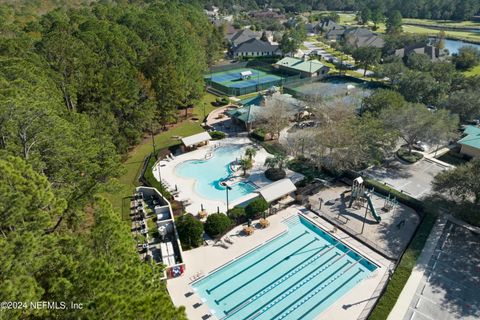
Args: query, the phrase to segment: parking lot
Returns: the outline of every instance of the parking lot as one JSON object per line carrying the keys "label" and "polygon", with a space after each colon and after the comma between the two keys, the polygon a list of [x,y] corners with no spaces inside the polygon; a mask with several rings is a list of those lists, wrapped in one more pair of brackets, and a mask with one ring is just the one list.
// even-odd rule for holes
{"label": "parking lot", "polygon": [[426,158],[414,164],[404,164],[397,160],[393,160],[387,165],[380,167],[375,167],[365,170],[364,173],[368,176],[378,181],[383,182],[399,191],[405,192],[415,198],[421,198],[429,194],[432,190],[431,183],[436,175],[447,168]]}
{"label": "parking lot", "polygon": [[414,319],[422,320],[479,319],[480,315],[480,251],[471,249],[480,246],[480,234],[474,233],[468,229],[448,221],[434,253],[425,267],[426,271],[411,302],[408,310],[403,319],[407,320]]}

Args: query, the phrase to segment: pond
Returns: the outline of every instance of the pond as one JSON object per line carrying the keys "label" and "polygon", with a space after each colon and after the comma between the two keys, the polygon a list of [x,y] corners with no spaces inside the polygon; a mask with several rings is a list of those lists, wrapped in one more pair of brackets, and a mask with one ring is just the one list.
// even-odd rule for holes
{"label": "pond", "polygon": [[[480,49],[480,45],[478,44],[474,44],[466,42],[459,40],[445,39],[445,48],[449,50],[449,54],[451,55],[455,53],[458,53],[458,51],[461,47],[468,46],[472,46],[477,48]],[[437,39],[432,38],[430,40],[434,41]]]}

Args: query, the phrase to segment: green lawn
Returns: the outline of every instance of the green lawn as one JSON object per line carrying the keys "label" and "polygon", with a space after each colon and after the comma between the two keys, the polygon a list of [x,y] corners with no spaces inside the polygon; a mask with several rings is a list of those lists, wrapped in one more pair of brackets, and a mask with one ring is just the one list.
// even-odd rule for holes
{"label": "green lawn", "polygon": [[[138,182],[138,177],[142,168],[144,159],[152,150],[152,143],[150,138],[147,138],[130,152],[127,159],[124,163],[125,170],[123,175],[118,178],[118,185],[113,192],[103,194],[112,204],[115,210],[121,213],[122,209],[128,211],[129,201],[125,198],[132,195],[133,189],[140,184]],[[189,120],[185,120],[167,131],[159,133],[155,137],[156,149],[162,149],[178,143],[177,139],[171,138],[174,136],[188,136],[202,131],[201,122],[194,122]],[[203,103],[206,103],[205,112],[207,114],[216,108],[210,104],[217,98],[213,95],[208,93],[202,98],[202,101],[195,106],[193,110],[193,117],[203,118]]]}
{"label": "green lawn", "polygon": [[428,25],[436,26],[451,27],[475,27],[480,28],[480,24],[479,22],[467,21],[460,21],[442,20],[438,20],[418,19],[404,18],[402,23],[412,23]]}
{"label": "green lawn", "polygon": [[[480,43],[480,33],[464,31],[454,31],[446,30],[445,32],[447,37],[449,38],[463,40],[468,40]],[[422,34],[426,34],[432,36],[437,36],[440,30],[425,27],[405,25],[403,27],[404,32]]]}
{"label": "green lawn", "polygon": [[475,76],[480,76],[480,65],[478,65],[470,70],[463,72],[463,74],[470,77]]}

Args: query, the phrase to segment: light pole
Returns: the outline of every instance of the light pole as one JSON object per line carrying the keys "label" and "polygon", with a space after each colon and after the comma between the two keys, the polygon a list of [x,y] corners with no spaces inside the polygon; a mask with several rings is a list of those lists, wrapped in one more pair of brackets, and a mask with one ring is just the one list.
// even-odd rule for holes
{"label": "light pole", "polygon": [[227,208],[226,213],[228,213],[229,207],[229,192],[227,191],[232,190],[232,188],[226,184],[226,182],[221,183],[226,187],[226,198]]}

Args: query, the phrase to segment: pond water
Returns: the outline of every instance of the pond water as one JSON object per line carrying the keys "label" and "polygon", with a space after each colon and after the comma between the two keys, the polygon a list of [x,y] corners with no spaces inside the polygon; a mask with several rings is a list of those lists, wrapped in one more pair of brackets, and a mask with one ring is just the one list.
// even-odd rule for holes
{"label": "pond water", "polygon": [[[458,51],[461,47],[468,46],[472,46],[477,48],[480,49],[480,45],[479,44],[475,44],[469,43],[459,40],[445,39],[445,48],[449,50],[449,54],[451,55],[455,53],[458,53]],[[433,38],[429,40],[435,41],[435,39]]]}

